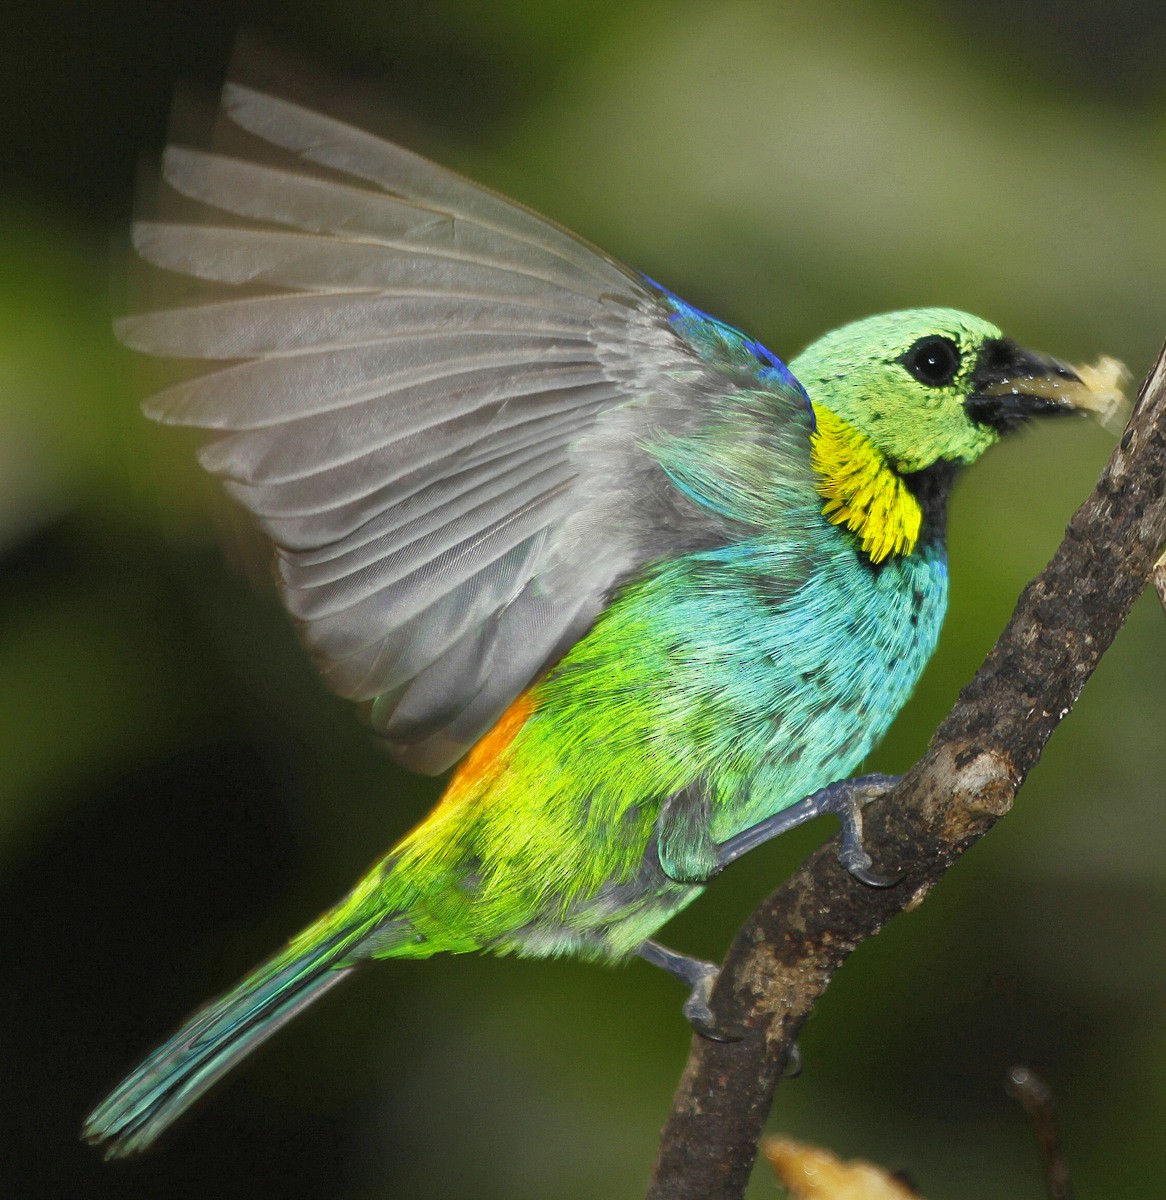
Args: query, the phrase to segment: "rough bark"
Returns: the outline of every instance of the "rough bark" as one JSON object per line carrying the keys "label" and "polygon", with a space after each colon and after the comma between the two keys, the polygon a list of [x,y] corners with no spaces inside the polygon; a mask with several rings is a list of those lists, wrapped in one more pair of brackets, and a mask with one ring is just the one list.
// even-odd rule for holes
{"label": "rough bark", "polygon": [[696,1036],[662,1137],[648,1200],[727,1200],[743,1196],[776,1086],[802,1023],[846,956],[896,914],[917,905],[958,857],[1004,816],[1057,724],[1063,719],[1154,573],[1155,561],[1166,540],[1166,346],[1141,389],[1130,421],[1095,488],[1070,521],[1063,541],[1045,570],[1027,587],[997,644],[938,729],[926,753],[894,791],[865,810],[865,841],[879,871],[903,873],[900,884],[882,891],[858,884],[838,865],[836,840],[825,844],[756,910],[740,929],[726,959],[711,1002],[720,1027],[741,1033],[736,1043],[715,1043]]}

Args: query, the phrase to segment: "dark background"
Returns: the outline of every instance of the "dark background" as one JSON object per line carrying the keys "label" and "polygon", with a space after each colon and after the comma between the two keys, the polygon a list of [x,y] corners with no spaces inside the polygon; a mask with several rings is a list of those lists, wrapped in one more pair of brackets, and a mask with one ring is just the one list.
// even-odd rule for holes
{"label": "dark background", "polygon": [[[76,1138],[82,1114],[174,1024],[334,900],[431,802],[437,785],[396,773],[345,706],[322,692],[272,597],[223,561],[206,494],[177,441],[139,418],[135,366],[109,335],[110,278],[118,278],[139,166],[162,146],[176,84],[214,93],[243,28],[376,93],[381,129],[542,209],[789,357],[820,331],[880,308],[943,302],[982,312],[1022,341],[1075,360],[1116,353],[1141,377],[1165,332],[1166,11],[1152,0],[985,3],[733,0],[720,5],[642,0],[295,0],[282,3],[8,0],[0,49],[0,1026],[0,1195],[25,1198],[605,1198],[640,1194],[688,1042],[677,986],[653,970],[466,958],[372,968],[283,1033],[142,1161],[106,1165]],[[1056,1091],[1081,1195],[1131,1199],[1159,1193],[1166,1168],[1166,851],[1163,614],[1145,598],[1010,815],[924,905],[853,956],[803,1034],[804,1077],[780,1087],[772,1127],[908,1170],[932,1199],[1042,1195],[1032,1136],[1001,1084],[1015,1060],[1043,1069]],[[985,652],[1107,456],[1112,436],[1083,421],[1034,430],[994,452],[959,484],[951,523],[953,607],[936,662],[870,768],[907,766]],[[667,932],[670,943],[714,957],[772,883],[831,828],[824,821],[739,864]],[[776,1191],[759,1170],[756,1197]]]}

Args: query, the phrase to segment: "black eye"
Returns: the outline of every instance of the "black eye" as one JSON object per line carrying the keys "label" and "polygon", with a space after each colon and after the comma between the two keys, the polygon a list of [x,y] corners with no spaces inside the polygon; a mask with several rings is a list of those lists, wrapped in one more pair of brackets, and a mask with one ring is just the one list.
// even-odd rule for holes
{"label": "black eye", "polygon": [[933,387],[943,387],[952,383],[958,373],[961,363],[960,351],[955,343],[947,337],[933,335],[922,338],[912,345],[900,360],[911,375],[926,385]]}

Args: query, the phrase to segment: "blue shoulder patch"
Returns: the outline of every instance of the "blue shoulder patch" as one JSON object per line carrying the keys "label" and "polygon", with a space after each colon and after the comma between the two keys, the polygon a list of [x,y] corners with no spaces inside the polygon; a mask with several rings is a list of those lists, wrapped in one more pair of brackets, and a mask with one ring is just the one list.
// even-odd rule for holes
{"label": "blue shoulder patch", "polygon": [[691,346],[702,361],[750,373],[764,386],[793,392],[803,398],[813,428],[817,429],[814,409],[807,393],[788,367],[764,345],[732,326],[693,306],[648,276],[642,275],[643,279],[664,298],[670,310],[669,320],[680,337]]}

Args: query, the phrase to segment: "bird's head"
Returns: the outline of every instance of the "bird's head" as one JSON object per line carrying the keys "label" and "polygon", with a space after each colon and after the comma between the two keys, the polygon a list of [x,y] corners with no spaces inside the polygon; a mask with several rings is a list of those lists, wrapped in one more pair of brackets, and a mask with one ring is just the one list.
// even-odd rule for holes
{"label": "bird's head", "polygon": [[1069,366],[1050,357],[1024,349],[987,322],[957,310],[933,308],[883,314],[841,327],[819,339],[789,365],[816,406],[822,406],[864,434],[900,475],[920,471],[941,460],[965,465],[975,460],[1005,432],[1032,417],[1061,414],[1095,408],[1093,389]]}
{"label": "bird's head", "polygon": [[1121,403],[1119,364],[1105,359],[1097,368],[1076,368],[1019,346],[986,321],[954,309],[930,308],[883,314],[836,329],[814,343],[789,364],[811,399],[817,419],[813,458],[828,520],[849,526],[873,561],[914,549],[923,517],[916,481],[931,477],[936,466],[948,481],[955,467],[973,462],[1005,432],[1033,417],[1091,411],[1104,417]]}

